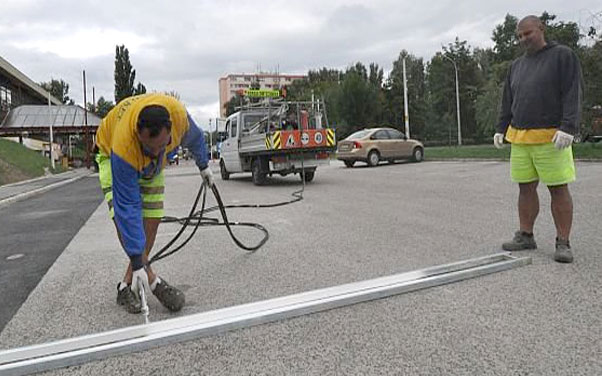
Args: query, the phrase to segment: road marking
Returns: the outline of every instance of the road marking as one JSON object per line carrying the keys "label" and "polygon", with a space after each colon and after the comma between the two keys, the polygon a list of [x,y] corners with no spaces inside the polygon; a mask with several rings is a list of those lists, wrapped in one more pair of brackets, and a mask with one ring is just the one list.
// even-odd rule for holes
{"label": "road marking", "polygon": [[23,255],[25,254],[15,254],[11,255],[7,257],[6,256],[6,260],[11,261],[19,259],[25,256]]}

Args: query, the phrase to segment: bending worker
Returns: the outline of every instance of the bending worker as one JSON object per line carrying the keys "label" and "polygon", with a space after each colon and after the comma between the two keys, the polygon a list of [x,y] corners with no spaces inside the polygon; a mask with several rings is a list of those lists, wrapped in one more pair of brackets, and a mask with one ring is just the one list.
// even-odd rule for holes
{"label": "bending worker", "polygon": [[161,94],[145,94],[124,99],[103,119],[97,132],[98,162],[100,183],[121,244],[130,259],[123,281],[118,284],[117,304],[124,306],[130,314],[142,311],[138,287],[139,279],[147,291],[151,291],[163,305],[171,311],[178,311],[183,307],[185,300],[184,294],[156,274],[148,264],[149,254],[153,246],[160,221],[163,216],[164,180],[163,170],[169,154],[176,151],[181,144],[192,152],[203,179],[209,186],[213,186],[213,176],[209,167],[203,133],[188,114],[184,106],[175,98]]}
{"label": "bending worker", "polygon": [[582,94],[581,68],[575,53],[567,47],[544,40],[544,24],[537,16],[527,16],[518,23],[517,34],[525,53],[511,64],[504,87],[500,118],[494,138],[495,147],[501,148],[505,137],[511,144],[511,176],[513,181],[519,184],[518,210],[520,226],[512,241],[502,244],[503,250],[514,251],[537,248],[533,232],[534,224],[539,211],[537,187],[540,181],[547,186],[551,196],[551,209],[556,229],[554,260],[565,263],[574,261],[569,239],[573,216],[573,204],[568,184],[576,179],[572,148],[573,139],[579,128]]}

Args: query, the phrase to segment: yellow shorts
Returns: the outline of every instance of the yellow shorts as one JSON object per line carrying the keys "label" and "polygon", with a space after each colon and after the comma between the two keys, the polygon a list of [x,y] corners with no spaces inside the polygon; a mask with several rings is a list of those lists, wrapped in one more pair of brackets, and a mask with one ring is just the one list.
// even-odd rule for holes
{"label": "yellow shorts", "polygon": [[520,183],[527,183],[539,181],[548,186],[553,186],[566,184],[576,180],[575,163],[574,165],[572,147],[559,150],[555,148],[554,143],[546,143],[542,144],[511,144],[511,177],[513,182]]}
{"label": "yellow shorts", "polygon": [[[162,218],[164,215],[164,174],[162,170],[159,174],[152,179],[139,179],[140,191],[142,199],[142,214],[143,218]],[[111,170],[110,157],[100,153],[95,157],[99,167],[99,178],[101,187],[109,208],[110,218],[114,217],[112,185],[112,175]]]}

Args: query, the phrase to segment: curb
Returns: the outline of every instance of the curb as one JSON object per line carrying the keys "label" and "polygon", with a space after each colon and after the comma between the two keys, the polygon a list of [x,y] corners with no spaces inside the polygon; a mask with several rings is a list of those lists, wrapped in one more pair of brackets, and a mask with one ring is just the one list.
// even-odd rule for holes
{"label": "curb", "polygon": [[[88,175],[84,174],[79,176],[78,176],[64,180],[42,187],[26,192],[15,195],[2,200],[0,200],[0,207],[6,206],[10,204],[48,191],[73,182]],[[36,178],[31,180],[37,180]]]}

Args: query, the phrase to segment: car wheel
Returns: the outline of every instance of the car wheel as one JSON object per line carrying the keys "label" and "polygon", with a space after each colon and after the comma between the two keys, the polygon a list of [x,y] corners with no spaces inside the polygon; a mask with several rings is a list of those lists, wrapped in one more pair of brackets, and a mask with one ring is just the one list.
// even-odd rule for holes
{"label": "car wheel", "polygon": [[424,156],[424,152],[422,148],[420,147],[415,147],[412,153],[412,160],[415,162],[420,162],[423,160]]}
{"label": "car wheel", "polygon": [[224,161],[222,160],[220,163],[220,172],[222,180],[229,180],[230,174],[226,169]]}
{"label": "car wheel", "polygon": [[379,152],[377,150],[373,150],[368,154],[367,161],[368,164],[371,168],[379,164],[380,158]]}
{"label": "car wheel", "polygon": [[315,175],[315,171],[305,171],[303,175],[303,173],[300,173],[300,178],[303,180],[304,177],[305,182],[309,183],[310,182],[313,180]]}
{"label": "car wheel", "polygon": [[253,162],[252,167],[252,179],[254,184],[257,185],[261,185],[265,184],[266,179],[266,175],[265,173],[261,171],[261,163],[259,159],[255,159]]}
{"label": "car wheel", "polygon": [[355,162],[353,161],[351,161],[345,160],[344,163],[346,167],[351,168],[353,167]]}

